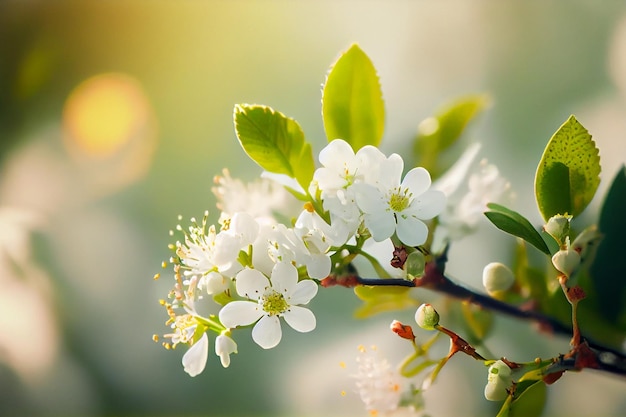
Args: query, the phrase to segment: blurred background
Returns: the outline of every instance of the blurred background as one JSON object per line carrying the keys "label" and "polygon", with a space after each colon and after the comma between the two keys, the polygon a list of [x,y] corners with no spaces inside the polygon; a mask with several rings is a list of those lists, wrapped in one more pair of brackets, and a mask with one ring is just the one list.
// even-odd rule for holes
{"label": "blurred background", "polygon": [[[519,197],[514,207],[539,223],[539,215],[531,197],[535,167],[549,137],[571,113],[592,133],[601,151],[603,177],[600,196],[626,156],[626,3],[619,1],[492,2],[488,1],[156,1],[0,1],[0,363],[0,416],[141,416],[145,415],[228,416],[344,416],[367,415],[353,391],[350,369],[340,369],[339,362],[352,360],[358,344],[377,344],[395,364],[409,351],[387,329],[392,317],[410,323],[413,310],[360,322],[351,317],[358,302],[349,290],[337,288],[322,291],[311,304],[319,320],[315,333],[287,332],[278,348],[262,352],[244,332],[235,335],[240,348],[229,369],[223,369],[212,352],[205,373],[190,379],[179,362],[184,350],[169,352],[150,340],[153,333],[165,333],[166,314],[156,301],[166,295],[171,282],[151,279],[168,255],[169,232],[180,213],[186,219],[209,209],[214,222],[219,214],[210,190],[213,176],[228,166],[233,176],[251,180],[260,172],[239,147],[233,131],[232,110],[235,103],[264,103],[298,120],[317,152],[326,143],[320,115],[320,89],[329,65],[353,42],[358,42],[379,69],[387,111],[384,152],[407,153],[419,122],[448,100],[467,93],[488,92],[494,104],[471,128],[470,140],[483,142],[483,154],[509,178]],[[620,415],[626,407],[625,382],[587,372],[568,376],[551,388],[546,415]],[[462,358],[452,360],[427,396],[427,408],[433,416],[495,414],[493,405],[484,401],[485,368]],[[484,263],[507,260],[499,234],[487,226],[452,249],[449,274],[477,288]],[[569,341],[537,335],[528,324],[500,318],[495,331],[505,332],[488,346],[523,361],[565,351]],[[593,216],[599,202],[597,198],[587,214]]]}

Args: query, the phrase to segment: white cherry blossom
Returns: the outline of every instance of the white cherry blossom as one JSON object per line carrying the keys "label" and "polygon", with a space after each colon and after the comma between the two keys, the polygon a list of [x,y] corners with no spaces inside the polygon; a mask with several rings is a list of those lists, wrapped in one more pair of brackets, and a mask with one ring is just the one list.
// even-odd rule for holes
{"label": "white cherry blossom", "polygon": [[231,217],[222,218],[222,229],[218,234],[214,225],[206,227],[206,213],[201,226],[194,221],[185,234],[185,241],[176,243],[176,252],[184,270],[183,275],[189,278],[185,281],[188,285],[197,284],[198,288],[204,288],[210,294],[224,290],[228,285],[229,278],[242,269],[242,265],[237,262],[239,251],[246,248],[255,241],[259,230],[259,225],[248,213],[236,213]]}
{"label": "white cherry blossom", "polygon": [[356,380],[357,391],[365,405],[371,415],[386,415],[394,413],[399,407],[402,394],[403,380],[401,376],[390,364],[385,358],[380,356],[375,346],[369,351],[364,346],[359,346],[359,354],[356,359],[358,366],[358,372],[353,376]]}
{"label": "white cherry blossom", "polygon": [[343,189],[337,190],[333,196],[327,196],[323,201],[323,208],[330,213],[330,217],[333,231],[335,238],[336,244],[340,245],[344,243],[357,232],[358,228],[362,222],[361,213],[356,203],[355,191],[351,188]]}
{"label": "white cherry blossom", "polygon": [[339,139],[335,139],[319,152],[319,161],[322,166],[315,171],[314,176],[314,181],[322,192],[322,199],[332,194],[337,190],[345,188],[351,185],[356,181],[357,177],[363,175],[362,162],[355,154],[352,148],[346,141]]}
{"label": "white cherry blossom", "polygon": [[365,225],[371,233],[374,240],[383,241],[396,233],[401,242],[410,246],[417,246],[422,244],[426,241],[428,234],[428,229],[423,220],[431,219],[440,213],[445,205],[445,196],[441,191],[429,190],[431,182],[430,175],[426,169],[419,167],[409,171],[400,184],[400,179],[403,166],[402,158],[394,154],[388,160],[394,164],[388,164],[387,169],[382,171],[376,186],[368,184],[356,184],[356,201],[359,207],[363,211]]}
{"label": "white cherry blossom", "polygon": [[279,317],[281,317],[295,330],[301,332],[310,332],[316,327],[316,318],[310,310],[300,306],[307,304],[317,293],[317,284],[310,280],[305,280],[298,282],[298,274],[296,269],[292,264],[282,262],[276,264],[271,275],[271,281],[258,270],[250,269],[243,269],[236,277],[236,289],[238,294],[248,300],[234,301],[229,303],[222,308],[219,313],[219,319],[224,326],[230,328],[255,324],[252,331],[252,338],[260,346],[265,349],[273,348],[281,341],[282,333]]}
{"label": "white cherry blossom", "polygon": [[490,202],[503,203],[510,198],[508,191],[510,187],[509,182],[501,176],[497,167],[488,163],[484,159],[479,162],[474,162],[480,149],[480,144],[474,144],[468,148],[462,156],[448,172],[434,184],[433,188],[442,191],[447,197],[446,209],[439,215],[440,225],[435,234],[435,242],[432,247],[444,246],[447,241],[458,240],[474,231],[483,216],[483,212],[487,209],[486,204]]}
{"label": "white cherry blossom", "polygon": [[[275,262],[284,263],[294,263],[297,265],[305,265],[308,274],[311,278],[322,279],[329,275],[331,268],[330,258],[326,253],[330,245],[322,240],[321,236],[322,232],[318,230],[310,230],[306,232],[301,228],[297,234],[295,229],[279,224],[274,227],[274,231],[269,239],[269,255]],[[308,244],[304,242],[308,239]]]}
{"label": "white cherry blossom", "polygon": [[356,233],[363,219],[362,212],[357,204],[355,189],[360,186],[366,184],[377,189],[383,188],[385,183],[396,174],[400,175],[402,170],[402,159],[397,153],[387,157],[377,148],[373,146],[364,146],[355,153],[347,142],[337,139],[329,143],[320,153],[319,159],[322,166],[316,170],[312,184],[315,192],[315,187],[320,190],[324,209],[329,212],[335,236],[339,244],[343,244]]}
{"label": "white cherry blossom", "polygon": [[284,188],[282,184],[271,178],[262,177],[252,182],[246,183],[238,179],[232,178],[228,170],[224,169],[221,175],[214,177],[215,186],[211,190],[217,198],[217,207],[229,216],[239,212],[246,212],[255,219],[263,223],[276,223],[276,214],[287,216],[295,215],[300,205],[299,201]]}

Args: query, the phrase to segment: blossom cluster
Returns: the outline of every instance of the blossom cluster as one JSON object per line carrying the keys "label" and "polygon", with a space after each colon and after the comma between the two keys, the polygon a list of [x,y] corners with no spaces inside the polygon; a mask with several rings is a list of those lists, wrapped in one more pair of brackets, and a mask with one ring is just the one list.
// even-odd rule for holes
{"label": "blossom cluster", "polygon": [[232,178],[227,170],[217,177],[213,191],[217,197],[220,214],[218,224],[208,225],[208,211],[200,223],[192,218],[189,227],[176,226],[182,238],[170,246],[174,253],[169,262],[173,267],[174,284],[167,297],[160,302],[167,310],[171,332],[164,335],[166,349],[182,344],[189,347],[182,360],[185,371],[193,377],[202,372],[207,361],[211,334],[215,334],[215,352],[224,367],[230,366],[230,354],[238,352],[232,332],[239,328],[250,328],[253,341],[266,350],[278,345],[282,337],[281,325],[283,321],[298,332],[311,332],[316,326],[316,317],[307,305],[316,296],[320,282],[328,276],[339,273],[356,252],[363,254],[363,243],[370,239],[379,242],[391,239],[395,247],[417,248],[430,238],[427,222],[446,210],[446,192],[431,187],[430,173],[422,167],[411,168],[403,178],[404,162],[397,153],[387,156],[374,146],[364,146],[355,152],[347,142],[339,139],[329,143],[319,154],[320,167],[316,170],[305,194],[309,201],[300,202],[272,175],[264,175],[257,181],[247,184]]}
{"label": "blossom cluster", "polygon": [[316,171],[312,185],[321,191],[324,209],[328,211],[338,240],[348,239],[363,222],[374,240],[379,242],[389,238],[396,233],[400,242],[409,246],[418,246],[424,244],[429,233],[424,220],[432,219],[445,208],[445,196],[443,192],[429,189],[431,184],[430,175],[426,169],[419,167],[411,169],[401,181],[404,162],[398,154],[393,154],[387,157],[377,148],[372,146],[364,146],[355,153],[347,142],[340,140],[334,140],[321,152],[319,157],[322,167]]}

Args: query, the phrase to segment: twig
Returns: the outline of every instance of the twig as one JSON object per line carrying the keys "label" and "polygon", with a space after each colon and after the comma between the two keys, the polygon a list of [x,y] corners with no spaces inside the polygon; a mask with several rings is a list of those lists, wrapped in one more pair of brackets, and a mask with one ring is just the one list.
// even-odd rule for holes
{"label": "twig", "polygon": [[[444,274],[444,270],[447,259],[445,253],[434,261],[427,263],[424,275],[420,278],[411,281],[403,279],[381,279],[356,277],[356,282],[361,285],[376,286],[399,286],[421,288],[426,288],[462,300],[478,305],[484,308],[516,318],[536,322],[544,329],[549,329],[556,334],[571,337],[573,333],[573,328],[553,318],[532,310],[522,310],[517,307],[480,293],[456,283]],[[626,378],[626,354],[620,351],[589,339],[585,339],[589,347],[597,359],[597,369]]]}

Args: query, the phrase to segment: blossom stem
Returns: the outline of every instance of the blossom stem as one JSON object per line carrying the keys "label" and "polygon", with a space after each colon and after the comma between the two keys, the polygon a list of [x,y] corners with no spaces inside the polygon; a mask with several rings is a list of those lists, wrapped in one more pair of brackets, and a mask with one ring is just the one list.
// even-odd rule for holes
{"label": "blossom stem", "polygon": [[209,330],[214,331],[218,333],[220,333],[226,330],[227,328],[217,321],[210,317],[208,318],[201,316],[196,315],[195,318],[198,322],[206,326]]}

